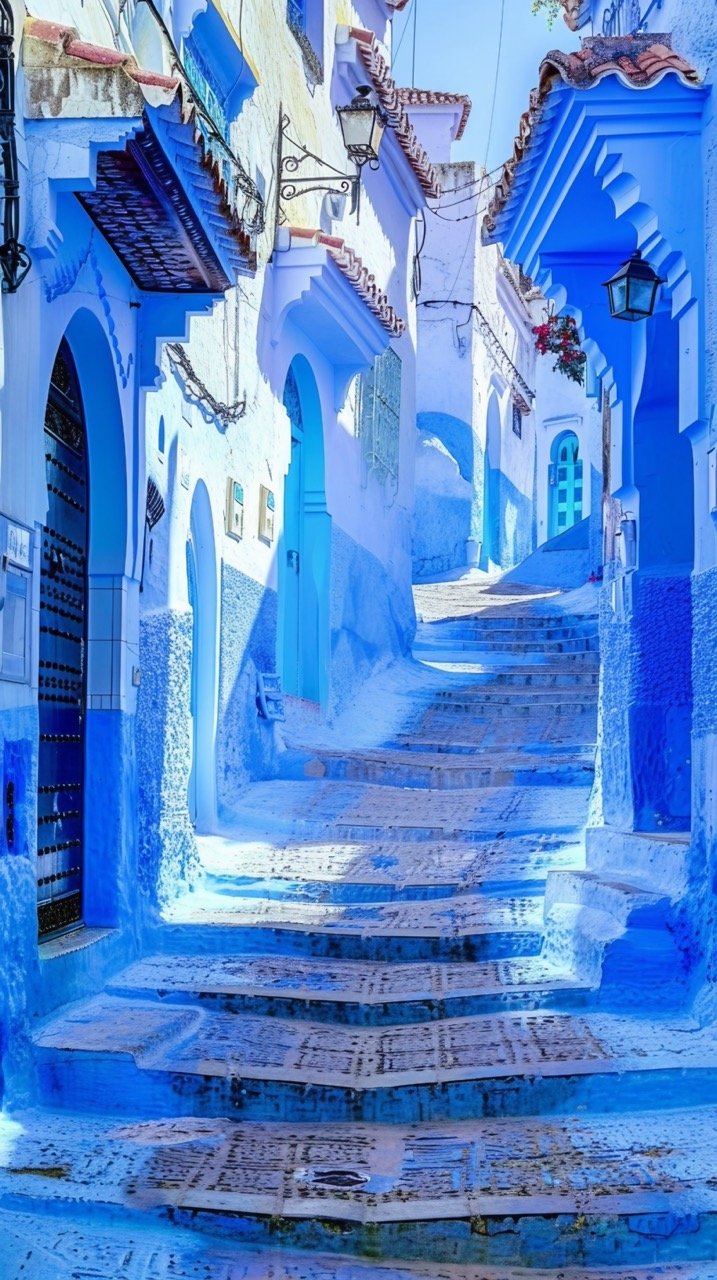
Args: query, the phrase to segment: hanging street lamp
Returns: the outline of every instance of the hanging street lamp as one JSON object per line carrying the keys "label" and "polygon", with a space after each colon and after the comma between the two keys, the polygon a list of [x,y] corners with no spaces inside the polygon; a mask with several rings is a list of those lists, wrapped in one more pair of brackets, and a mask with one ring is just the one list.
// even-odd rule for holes
{"label": "hanging street lamp", "polygon": [[348,157],[360,168],[368,162],[370,169],[377,169],[379,165],[378,151],[387,122],[386,115],[381,107],[371,100],[372,88],[366,85],[360,85],[351,103],[336,108]]}
{"label": "hanging street lamp", "polygon": [[639,250],[634,253],[604,285],[608,291],[611,317],[631,321],[636,321],[648,318],[653,314],[659,289],[664,280],[660,278],[649,263],[644,260]]}
{"label": "hanging street lamp", "polygon": [[[355,173],[344,173],[301,144],[290,132],[291,122],[288,116],[281,112],[278,147],[277,226],[286,221],[282,204],[312,191],[351,197],[351,212],[358,216],[362,167],[366,166],[375,171],[379,166],[378,152],[383,134],[389,121],[383,109],[376,101],[371,86],[358,86],[356,94],[350,103],[337,109],[344,144],[348,157],[355,165]],[[317,171],[307,173],[304,167],[308,160],[310,169],[318,165]]]}

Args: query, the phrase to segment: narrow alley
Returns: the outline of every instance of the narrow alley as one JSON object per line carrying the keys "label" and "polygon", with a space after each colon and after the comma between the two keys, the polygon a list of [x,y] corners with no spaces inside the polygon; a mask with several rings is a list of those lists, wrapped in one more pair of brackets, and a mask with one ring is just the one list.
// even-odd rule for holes
{"label": "narrow alley", "polygon": [[[715,1249],[715,1190],[710,1171],[717,1132],[717,1048],[713,1035],[677,1012],[645,1020],[651,962],[665,968],[660,898],[644,884],[603,883],[596,900],[584,864],[583,843],[594,764],[598,660],[593,588],[566,595],[478,587],[471,578],[416,590],[426,620],[418,629],[413,687],[395,694],[403,721],[391,740],[370,750],[290,746],[288,776],[250,787],[237,820],[244,835],[203,838],[201,887],[179,899],[155,935],[156,951],[113,978],[101,995],[72,1005],[44,1025],[35,1038],[39,1105],[5,1120],[2,1147],[10,1158],[0,1177],[3,1235],[19,1277],[117,1277],[151,1276],[358,1279],[372,1257],[376,1277],[507,1275],[511,1267],[569,1268],[572,1274],[674,1275],[663,1266],[680,1262],[679,1277],[714,1275],[696,1264]],[[642,984],[626,1014],[634,972]]]}

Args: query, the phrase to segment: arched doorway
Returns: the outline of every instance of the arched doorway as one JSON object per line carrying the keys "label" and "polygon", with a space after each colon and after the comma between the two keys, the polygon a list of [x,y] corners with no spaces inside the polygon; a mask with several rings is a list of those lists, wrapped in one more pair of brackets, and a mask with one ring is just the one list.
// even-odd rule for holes
{"label": "arched doorway", "polygon": [[195,488],[192,502],[189,534],[186,545],[187,595],[191,613],[191,634],[189,696],[190,750],[191,754],[187,796],[189,814],[193,825],[202,830],[211,830],[216,811],[215,750],[217,696],[217,601],[216,558],[210,500],[206,487],[201,480]]}
{"label": "arched doorway", "polygon": [[38,925],[40,937],[80,924],[83,917],[84,824],[87,618],[88,494],[87,440],[84,411],[75,364],[67,341],[63,339],[53,366],[45,415],[44,436],[48,502],[47,522],[43,532],[40,577],[38,813]]}
{"label": "arched doorway", "polygon": [[554,537],[572,527],[583,518],[583,461],[579,455],[579,441],[575,432],[562,432],[555,440],[551,449],[551,460],[549,474],[549,537]]}
{"label": "arched doorway", "polygon": [[291,458],[285,481],[283,537],[280,548],[279,581],[281,616],[281,635],[280,644],[282,683],[286,693],[323,704],[328,696],[329,658],[329,594],[331,535],[331,519],[326,508],[323,433],[319,396],[311,369],[304,357],[297,357],[289,368],[282,401],[289,417],[291,434]]}

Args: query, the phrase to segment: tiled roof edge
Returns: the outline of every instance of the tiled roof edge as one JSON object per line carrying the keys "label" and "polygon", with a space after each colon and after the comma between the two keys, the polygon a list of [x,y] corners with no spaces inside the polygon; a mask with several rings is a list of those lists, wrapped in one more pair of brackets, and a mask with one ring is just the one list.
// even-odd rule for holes
{"label": "tiled roof edge", "polygon": [[429,90],[401,87],[398,91],[399,99],[405,107],[428,105],[453,105],[463,107],[460,121],[454,137],[456,141],[461,140],[472,109],[472,100],[468,95],[437,90]]}
{"label": "tiled roof edge", "polygon": [[350,37],[356,41],[360,56],[381,104],[386,112],[397,139],[418,179],[420,185],[426,196],[436,199],[441,193],[436,173],[409,120],[400,98],[400,93],[391,75],[389,66],[380,49],[374,33],[360,28],[352,27],[349,31]]}
{"label": "tiled roof edge", "polygon": [[393,337],[399,337],[405,331],[406,323],[396,312],[385,293],[379,288],[375,277],[364,264],[361,258],[341,238],[316,230],[291,227],[289,231],[292,240],[297,240],[325,248],[337,267],[346,278],[386,331]]}
{"label": "tiled roof edge", "polygon": [[554,50],[547,54],[540,66],[538,87],[532,90],[528,108],[521,117],[512,155],[505,164],[483,222],[484,235],[489,238],[509,198],[515,174],[528,149],[545,102],[554,86],[560,82],[582,92],[593,88],[608,76],[615,76],[626,86],[633,89],[650,89],[669,74],[675,74],[686,86],[695,87],[700,83],[699,74],[686,60],[673,51],[671,34],[664,33],[642,33],[638,35],[611,37],[599,36],[583,38],[579,51],[572,53]]}

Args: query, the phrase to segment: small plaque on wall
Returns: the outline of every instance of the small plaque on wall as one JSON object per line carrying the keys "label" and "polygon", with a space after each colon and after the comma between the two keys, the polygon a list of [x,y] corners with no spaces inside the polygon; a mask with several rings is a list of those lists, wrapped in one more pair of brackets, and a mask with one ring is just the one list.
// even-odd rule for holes
{"label": "small plaque on wall", "polygon": [[273,543],[274,535],[274,522],[275,502],[274,493],[264,485],[260,485],[259,522],[259,538],[269,544]]}

